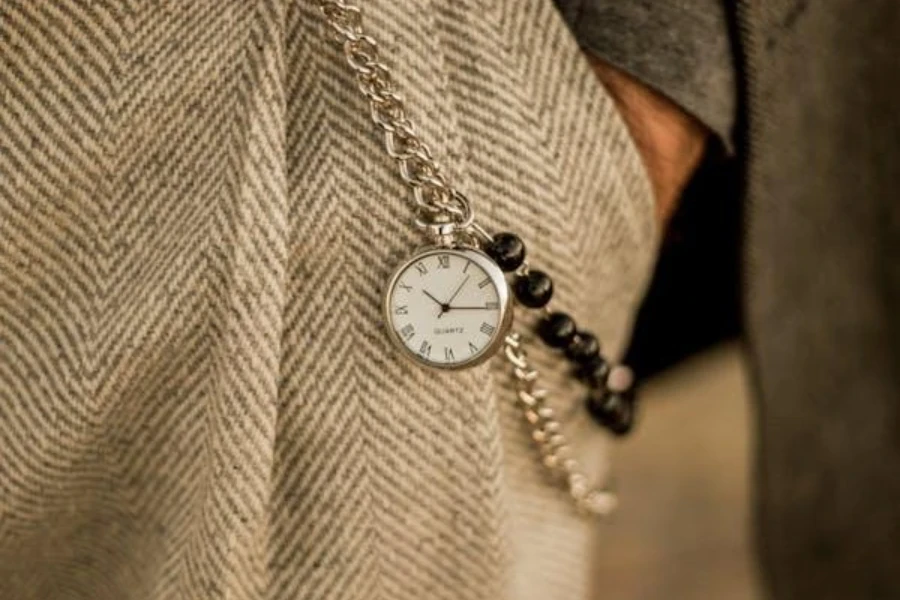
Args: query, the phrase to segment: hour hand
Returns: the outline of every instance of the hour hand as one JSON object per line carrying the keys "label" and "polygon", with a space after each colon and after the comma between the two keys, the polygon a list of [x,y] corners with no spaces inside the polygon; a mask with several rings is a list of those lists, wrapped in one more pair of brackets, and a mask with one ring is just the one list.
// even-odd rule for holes
{"label": "hour hand", "polygon": [[441,311],[438,316],[439,319],[443,314],[449,310],[449,305],[441,302],[435,297],[427,291],[423,289],[423,293],[440,306]]}
{"label": "hour hand", "polygon": [[441,306],[442,310],[446,308],[444,304],[429,292],[423,289],[422,292],[428,297],[440,306]]}

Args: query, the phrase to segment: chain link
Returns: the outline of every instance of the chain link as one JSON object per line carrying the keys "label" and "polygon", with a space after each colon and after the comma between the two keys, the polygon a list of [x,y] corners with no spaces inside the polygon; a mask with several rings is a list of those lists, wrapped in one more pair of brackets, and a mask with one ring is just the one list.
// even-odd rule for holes
{"label": "chain link", "polygon": [[569,441],[563,431],[563,426],[557,417],[556,410],[547,404],[548,391],[538,385],[539,372],[531,366],[523,348],[520,333],[511,333],[504,339],[504,355],[513,368],[513,375],[516,385],[517,404],[530,428],[531,437],[539,449],[543,464],[552,475],[564,482],[577,507],[591,514],[602,516],[610,514],[617,507],[617,499],[614,493],[599,487],[592,487],[589,479],[574,456]]}
{"label": "chain link", "polygon": [[[378,46],[375,40],[364,33],[360,9],[341,0],[317,0],[336,41],[342,45],[346,61],[355,73],[359,89],[369,101],[371,120],[384,132],[384,144],[388,155],[397,161],[401,178],[412,187],[416,208],[416,222],[421,226],[452,222],[474,239],[488,242],[492,239],[489,233],[474,221],[474,213],[468,199],[449,184],[434,159],[431,150],[418,135],[408,117],[404,101],[398,93],[389,68],[379,60]],[[578,462],[572,455],[571,447],[554,409],[546,404],[547,391],[538,386],[539,372],[529,362],[523,347],[521,334],[512,332],[504,340],[504,358],[512,365],[516,388],[516,402],[530,428],[531,436],[540,451],[542,462],[552,475],[563,481],[578,508],[588,513],[601,516],[611,513],[618,504],[614,493],[600,487],[592,487]],[[527,262],[519,271],[527,272]]]}
{"label": "chain link", "polygon": [[474,214],[468,199],[449,184],[425,142],[420,138],[408,117],[404,100],[398,93],[390,69],[380,60],[377,41],[363,32],[361,10],[341,0],[317,0],[337,43],[341,43],[346,61],[355,74],[358,86],[369,102],[371,120],[382,130],[387,153],[398,162],[401,179],[412,187],[418,221],[433,224],[454,222],[462,229],[468,229],[474,221]]}

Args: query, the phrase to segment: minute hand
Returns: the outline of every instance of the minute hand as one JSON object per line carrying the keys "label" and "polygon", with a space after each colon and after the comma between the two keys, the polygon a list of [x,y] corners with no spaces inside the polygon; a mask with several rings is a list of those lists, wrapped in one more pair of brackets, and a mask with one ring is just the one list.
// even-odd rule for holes
{"label": "minute hand", "polygon": [[495,310],[486,306],[450,306],[449,308],[452,310]]}

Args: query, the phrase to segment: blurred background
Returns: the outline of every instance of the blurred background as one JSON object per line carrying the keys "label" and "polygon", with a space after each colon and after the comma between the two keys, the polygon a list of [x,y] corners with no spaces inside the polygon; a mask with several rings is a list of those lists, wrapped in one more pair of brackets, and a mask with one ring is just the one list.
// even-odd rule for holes
{"label": "blurred background", "polygon": [[687,191],[665,239],[654,279],[638,318],[628,359],[643,380],[641,424],[627,442],[617,445],[614,459],[622,508],[612,520],[602,524],[594,582],[598,597],[607,600],[754,600],[763,598],[753,555],[751,527],[752,422],[753,408],[747,363],[739,338],[742,330],[740,298],[741,208],[737,201],[740,176],[737,166],[722,158],[722,153],[713,147]]}
{"label": "blurred background", "polygon": [[754,600],[762,598],[753,559],[750,520],[750,482],[752,449],[748,432],[752,410],[742,349],[737,343],[726,343],[697,354],[650,380],[643,391],[642,422],[628,442],[618,445],[614,459],[621,507],[611,521],[600,524],[603,530],[596,553],[595,597],[610,600]]}

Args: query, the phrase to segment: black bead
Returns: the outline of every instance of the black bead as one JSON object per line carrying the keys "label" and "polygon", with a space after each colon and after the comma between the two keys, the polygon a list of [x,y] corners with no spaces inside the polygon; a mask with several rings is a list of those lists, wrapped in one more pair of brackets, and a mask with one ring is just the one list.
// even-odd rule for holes
{"label": "black bead", "polygon": [[592,334],[586,331],[579,331],[576,337],[566,348],[565,355],[572,361],[581,364],[587,363],[599,355],[600,345],[596,337]]}
{"label": "black bead", "polygon": [[631,404],[634,404],[637,396],[634,386],[626,391],[622,392],[616,392],[614,393],[622,398],[622,399]]}
{"label": "black bead", "polygon": [[606,378],[610,369],[608,362],[599,354],[591,359],[579,365],[575,370],[576,377],[590,386],[605,389]]}
{"label": "black bead", "polygon": [[505,272],[515,271],[523,262],[525,258],[526,250],[524,243],[517,235],[510,233],[501,233],[494,236],[492,241],[485,247],[485,251],[498,265]]}
{"label": "black bead", "polygon": [[564,313],[555,312],[550,314],[542,319],[538,324],[538,332],[543,341],[548,345],[554,348],[564,348],[570,344],[576,333],[577,329],[575,322],[570,316]]}
{"label": "black bead", "polygon": [[600,390],[593,390],[587,397],[587,409],[592,418],[599,424],[618,436],[625,435],[631,431],[634,424],[636,411],[634,403],[621,395]]}
{"label": "black bead", "polygon": [[553,293],[553,283],[549,276],[540,271],[534,270],[525,275],[520,276],[515,279],[513,286],[516,297],[520,303],[527,307],[534,308],[539,308],[544,306],[551,300]]}

